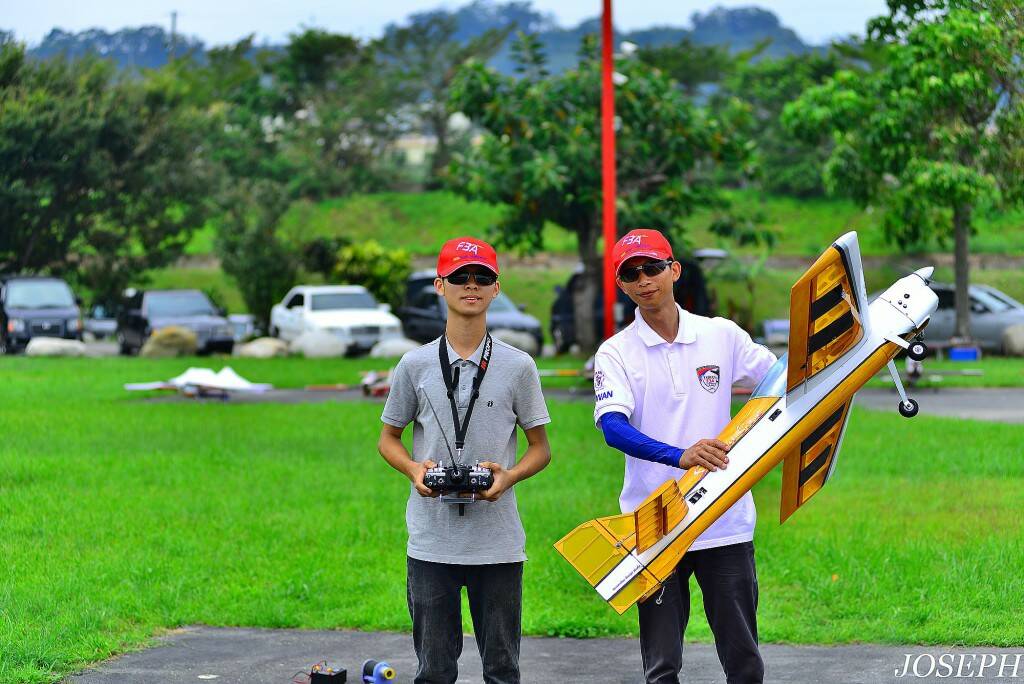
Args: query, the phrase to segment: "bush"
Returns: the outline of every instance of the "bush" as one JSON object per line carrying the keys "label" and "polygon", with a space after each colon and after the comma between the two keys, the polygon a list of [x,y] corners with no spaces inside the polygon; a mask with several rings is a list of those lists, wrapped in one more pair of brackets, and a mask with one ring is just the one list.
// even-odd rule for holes
{"label": "bush", "polygon": [[402,301],[406,281],[411,272],[411,257],[405,250],[387,249],[377,242],[371,240],[342,247],[339,251],[334,275],[340,282],[361,285],[367,288],[379,301],[388,303],[396,309]]}
{"label": "bush", "polygon": [[197,350],[197,337],[193,331],[179,326],[167,326],[153,332],[140,351],[140,356],[152,358],[187,356],[195,355]]}

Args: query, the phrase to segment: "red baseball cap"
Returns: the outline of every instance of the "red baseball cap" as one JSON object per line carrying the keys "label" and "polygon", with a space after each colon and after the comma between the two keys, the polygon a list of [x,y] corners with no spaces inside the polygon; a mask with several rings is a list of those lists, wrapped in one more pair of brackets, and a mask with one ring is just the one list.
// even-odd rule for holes
{"label": "red baseball cap", "polygon": [[442,247],[439,254],[437,265],[437,272],[439,277],[446,277],[459,268],[472,264],[481,265],[492,271],[495,275],[499,274],[496,251],[491,245],[484,241],[470,237],[459,237],[447,241]]}
{"label": "red baseball cap", "polygon": [[634,229],[621,238],[614,246],[612,252],[614,268],[617,275],[623,263],[633,257],[644,256],[659,260],[672,258],[672,248],[668,241],[661,232],[651,229]]}

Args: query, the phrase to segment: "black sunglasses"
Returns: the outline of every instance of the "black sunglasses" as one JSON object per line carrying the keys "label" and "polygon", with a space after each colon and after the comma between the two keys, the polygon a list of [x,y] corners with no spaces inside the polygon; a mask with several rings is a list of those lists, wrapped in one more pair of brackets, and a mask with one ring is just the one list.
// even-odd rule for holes
{"label": "black sunglasses", "polygon": [[484,287],[492,285],[497,281],[497,276],[489,273],[474,273],[467,271],[461,271],[451,274],[444,279],[455,285],[466,285],[469,281],[472,276],[477,285]]}
{"label": "black sunglasses", "polygon": [[641,271],[649,277],[654,277],[660,274],[673,263],[673,259],[666,259],[664,260],[647,262],[639,266],[624,268],[619,271],[618,276],[623,282],[632,283],[639,279]]}

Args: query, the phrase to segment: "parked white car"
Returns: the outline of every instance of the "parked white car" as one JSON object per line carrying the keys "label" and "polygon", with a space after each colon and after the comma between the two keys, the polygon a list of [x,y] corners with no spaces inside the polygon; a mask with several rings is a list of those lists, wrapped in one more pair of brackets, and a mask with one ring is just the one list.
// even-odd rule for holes
{"label": "parked white car", "polygon": [[360,286],[340,285],[299,285],[290,290],[281,302],[272,308],[270,320],[270,335],[290,342],[306,332],[318,330],[333,334],[346,344],[350,352],[368,350],[381,341],[402,336],[401,322],[390,311],[389,305],[378,303],[365,287]]}

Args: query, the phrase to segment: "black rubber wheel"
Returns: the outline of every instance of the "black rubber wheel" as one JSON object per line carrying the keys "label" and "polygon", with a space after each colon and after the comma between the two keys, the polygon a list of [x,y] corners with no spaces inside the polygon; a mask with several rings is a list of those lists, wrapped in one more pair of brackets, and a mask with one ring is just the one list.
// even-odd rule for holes
{"label": "black rubber wheel", "polygon": [[911,418],[917,415],[919,410],[919,406],[917,401],[909,397],[907,405],[900,401],[898,408],[899,412],[903,417]]}
{"label": "black rubber wheel", "polygon": [[559,328],[552,328],[552,339],[557,353],[567,353],[569,346],[565,340],[563,331]]}
{"label": "black rubber wheel", "polygon": [[922,361],[927,356],[928,350],[927,346],[922,342],[916,341],[911,343],[907,350],[907,354],[913,361]]}

